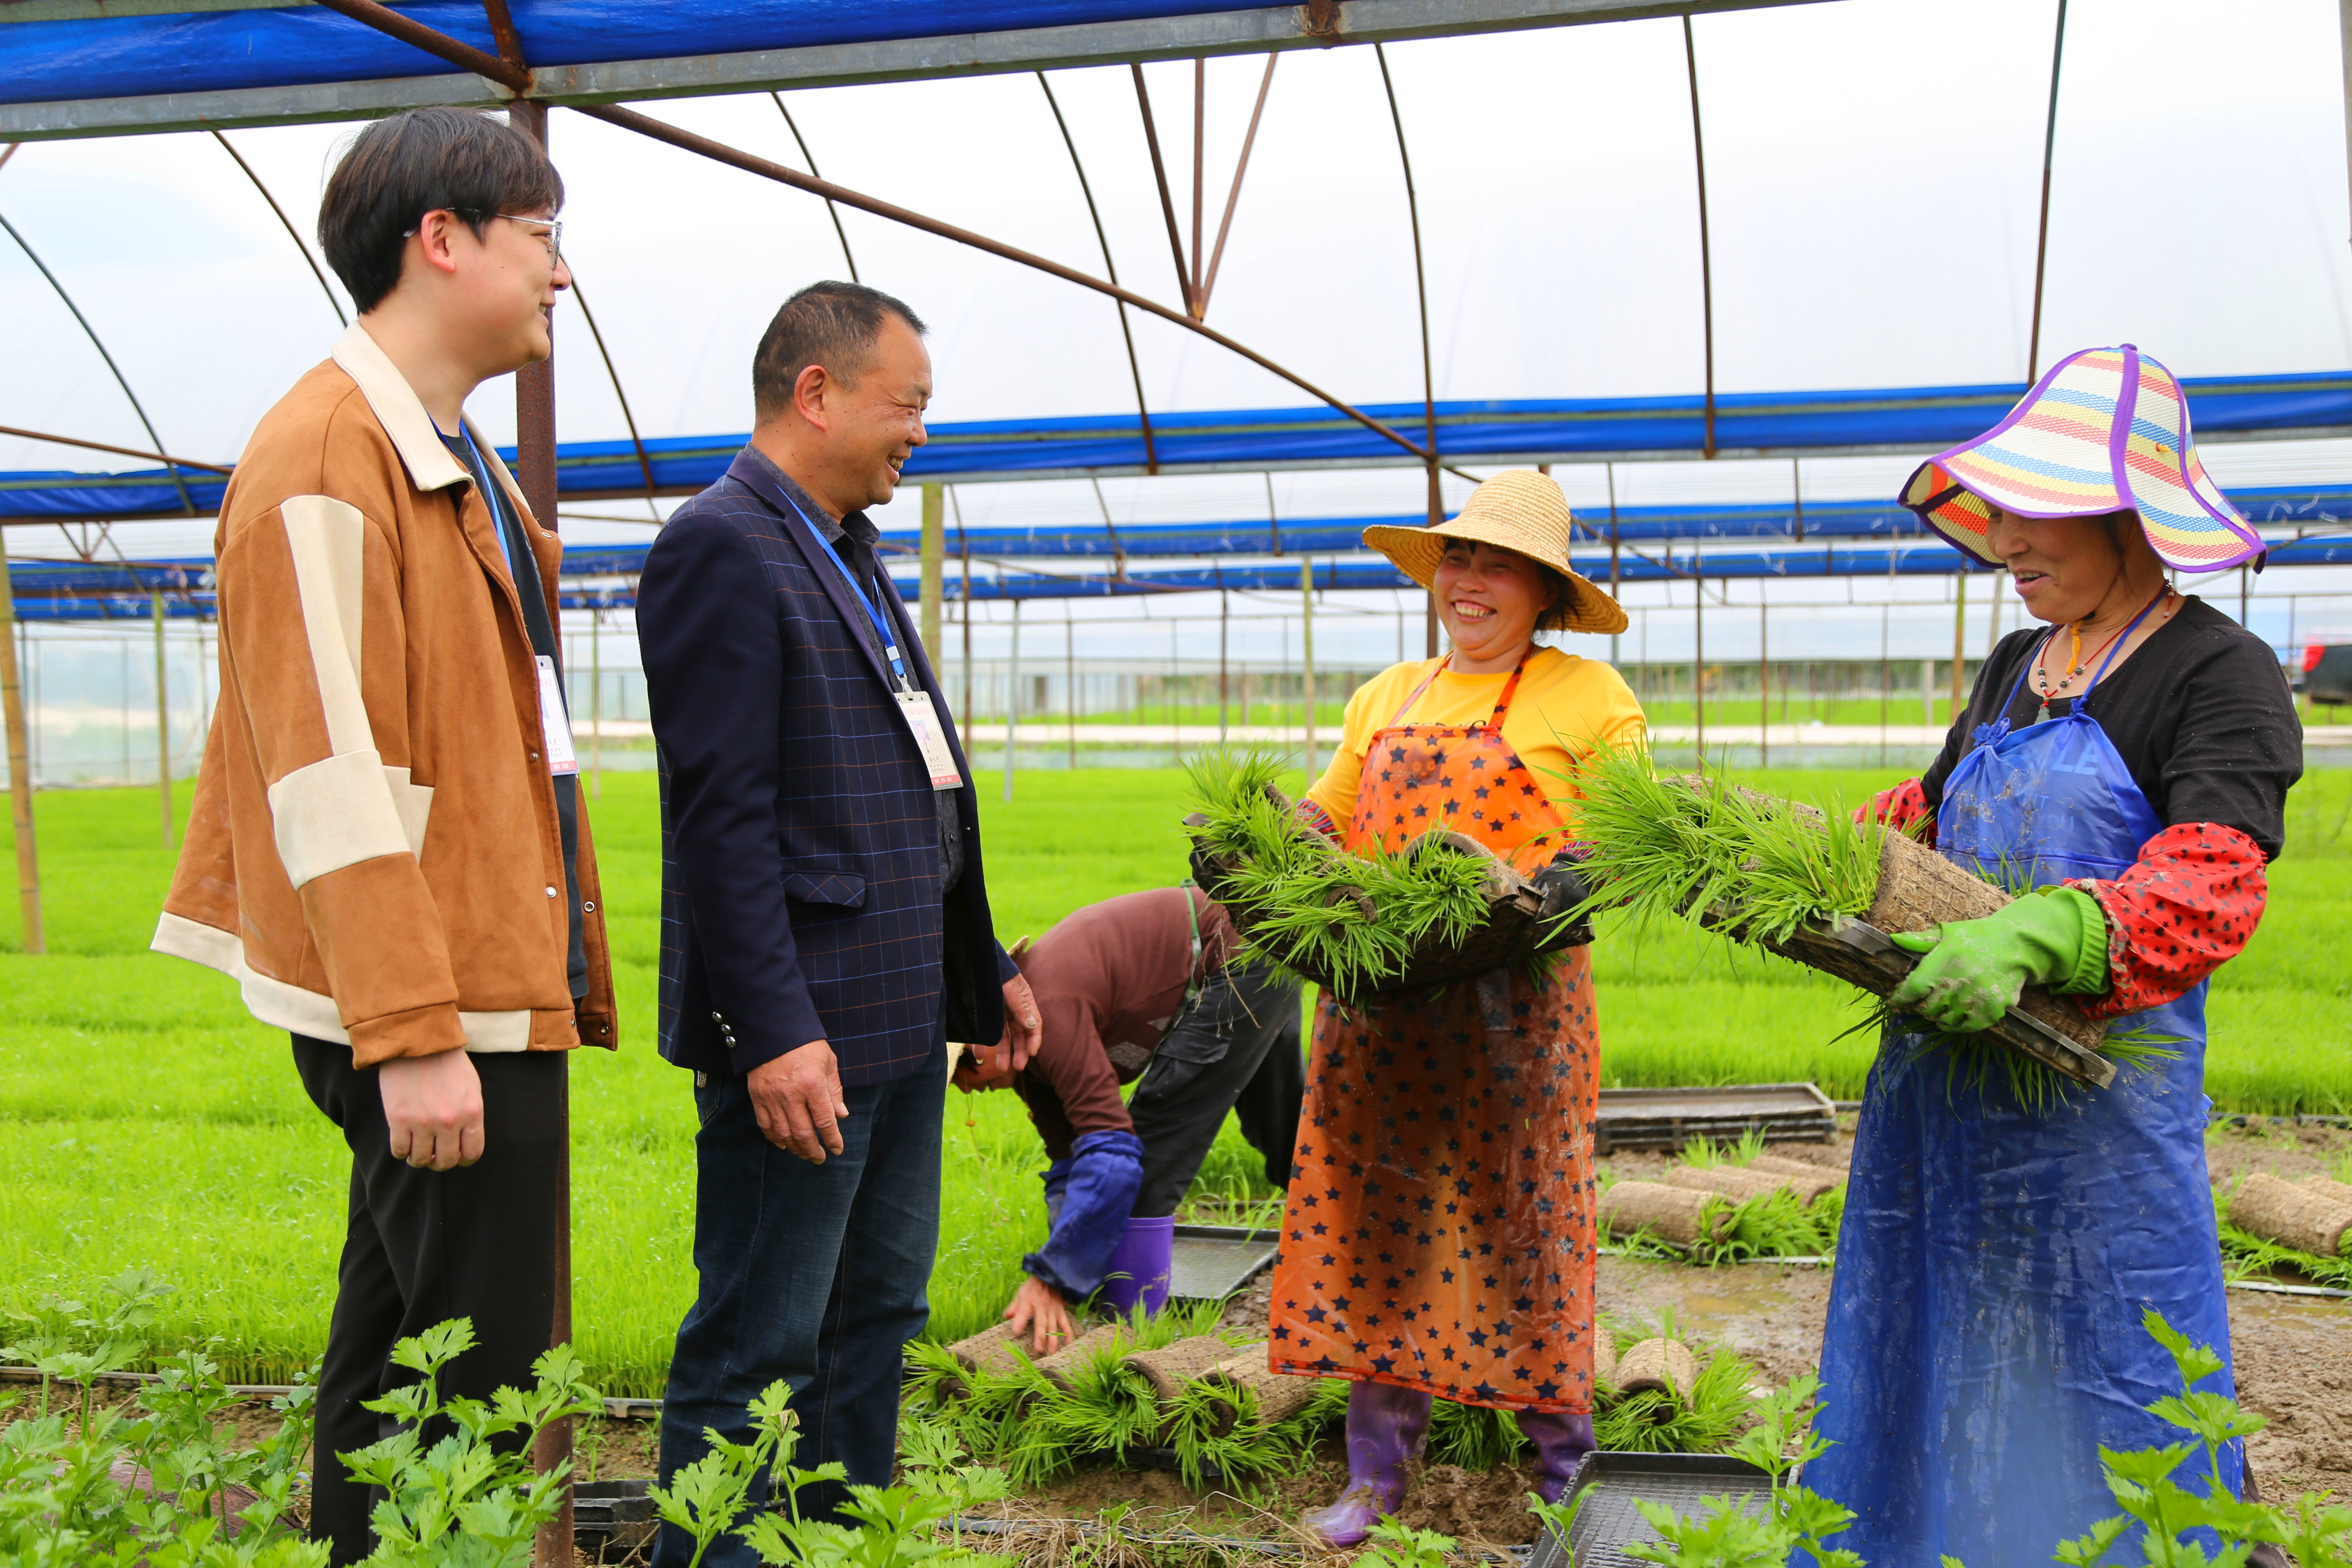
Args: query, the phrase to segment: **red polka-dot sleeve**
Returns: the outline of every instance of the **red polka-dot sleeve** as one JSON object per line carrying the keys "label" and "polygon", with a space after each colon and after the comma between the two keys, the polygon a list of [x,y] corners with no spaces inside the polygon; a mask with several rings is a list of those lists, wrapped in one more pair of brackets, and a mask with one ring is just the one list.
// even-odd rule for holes
{"label": "red polka-dot sleeve", "polygon": [[2236,829],[2212,823],[2183,823],[2168,828],[2144,845],[2139,859],[2115,880],[2083,879],[2068,884],[2092,895],[2107,920],[2110,985],[2105,994],[2075,998],[2089,1016],[2104,1020],[2168,1003],[2187,993],[2244,947],[2259,923],[2266,898],[2265,857],[2252,838]]}
{"label": "red polka-dot sleeve", "polygon": [[[1856,822],[1876,821],[1917,837],[1919,841],[1932,847],[1937,842],[1934,809],[1926,799],[1921,780],[1916,777],[1874,796],[1871,802],[1853,815]],[[1914,832],[1916,826],[1925,822],[1924,829]]]}

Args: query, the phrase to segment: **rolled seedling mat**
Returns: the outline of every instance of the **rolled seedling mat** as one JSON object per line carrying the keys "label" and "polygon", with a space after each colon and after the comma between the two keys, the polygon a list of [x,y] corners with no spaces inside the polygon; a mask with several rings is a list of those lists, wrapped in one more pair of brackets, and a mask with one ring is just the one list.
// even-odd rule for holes
{"label": "rolled seedling mat", "polygon": [[1126,1325],[1117,1321],[1105,1323],[1082,1334],[1063,1349],[1039,1359],[1036,1363],[1038,1370],[1055,1388],[1066,1391],[1071,1387],[1075,1375],[1094,1353],[1115,1343],[1126,1331]]}
{"label": "rolled seedling mat", "polygon": [[[1198,1384],[1212,1388],[1247,1389],[1255,1395],[1258,1415],[1268,1425],[1275,1425],[1303,1411],[1314,1400],[1319,1380],[1314,1376],[1276,1373],[1270,1367],[1267,1342],[1261,1342],[1236,1350],[1228,1347],[1229,1353],[1198,1375]],[[1215,1435],[1223,1436],[1239,1423],[1240,1407],[1237,1403],[1223,1403],[1224,1414],[1218,1422]]]}
{"label": "rolled seedling mat", "polygon": [[1134,1352],[1126,1357],[1123,1364],[1139,1373],[1152,1388],[1155,1399],[1163,1411],[1171,1407],[1189,1384],[1205,1373],[1223,1361],[1236,1354],[1234,1345],[1216,1336],[1196,1336],[1177,1341],[1158,1350]]}
{"label": "rolled seedling mat", "polygon": [[1717,1194],[1737,1204],[1760,1199],[1784,1190],[1793,1193],[1801,1206],[1809,1206],[1818,1196],[1840,1184],[1823,1173],[1796,1177],[1732,1166],[1719,1166],[1704,1169],[1680,1165],[1668,1168],[1663,1178],[1665,1184],[1686,1191]]}
{"label": "rolled seedling mat", "polygon": [[1626,1351],[1615,1364],[1614,1384],[1621,1395],[1652,1389],[1669,1393],[1678,1399],[1687,1401],[1699,1372],[1696,1357],[1686,1345],[1676,1340],[1654,1338],[1640,1342]]}
{"label": "rolled seedling mat", "polygon": [[2229,1199],[2230,1222],[2263,1238],[2326,1258],[2338,1256],[2346,1230],[2352,1227],[2352,1204],[2264,1172],[2248,1175]]}
{"label": "rolled seedling mat", "polygon": [[[1344,1001],[1360,1002],[1372,994],[1418,992],[1493,970],[1517,966],[1537,954],[1562,947],[1570,932],[1567,921],[1539,918],[1543,897],[1531,882],[1474,837],[1436,828],[1404,847],[1406,855],[1433,844],[1483,862],[1487,868],[1482,893],[1486,907],[1485,918],[1460,943],[1449,943],[1437,931],[1423,936],[1403,969],[1375,988],[1349,996],[1309,960],[1292,958],[1278,951],[1266,953]],[[1203,838],[1194,837],[1192,868],[1196,883],[1225,907],[1237,930],[1248,940],[1270,911],[1240,896],[1226,884],[1240,864],[1239,858],[1216,853]],[[1380,918],[1376,902],[1355,889],[1341,889],[1338,896],[1353,898],[1373,921]],[[1186,818],[1186,826],[1201,826],[1205,819],[1198,812]]]}
{"label": "rolled seedling mat", "polygon": [[1596,1324],[1591,1333],[1592,1348],[1592,1379],[1596,1385],[1605,1384],[1614,1387],[1618,1361],[1613,1337],[1608,1330]]}
{"label": "rolled seedling mat", "polygon": [[1848,1167],[1842,1165],[1833,1166],[1770,1154],[1760,1154],[1750,1160],[1744,1168],[1748,1171],[1791,1178],[1790,1184],[1798,1188],[1805,1203],[1810,1204],[1812,1197],[1802,1195],[1806,1183],[1819,1182],[1825,1184],[1822,1190],[1845,1184],[1848,1178]]}
{"label": "rolled seedling mat", "polygon": [[[1854,918],[1887,935],[1920,931],[1943,923],[1983,918],[2013,901],[2008,894],[1899,831],[1881,832],[1879,871],[1871,906]],[[1763,942],[1765,947],[1882,997],[1896,988],[1917,962],[1911,953],[1860,949],[1838,939],[1824,921],[1815,921],[1800,927],[1783,941]],[[2094,1055],[2105,1039],[2105,1025],[2086,1017],[2077,1005],[2039,985],[2026,986],[2015,1008]],[[1985,1035],[2069,1077],[2087,1082],[2086,1071],[2112,1079],[2113,1064],[2080,1062],[2004,1015]],[[1819,822],[1819,809],[1742,789],[1741,793],[1759,806]],[[1702,913],[1702,922],[1734,931],[1741,919],[1736,906]],[[1696,774],[1668,781],[1696,793],[1708,786]]]}
{"label": "rolled seedling mat", "polygon": [[2298,1184],[2308,1190],[2319,1193],[2348,1205],[2352,1205],[2352,1185],[2324,1175],[2313,1175],[2303,1179]]}
{"label": "rolled seedling mat", "polygon": [[[1014,1346],[1027,1347],[1026,1336],[1017,1333],[1009,1323],[1000,1322],[972,1336],[952,1343],[948,1349],[956,1362],[973,1376],[1002,1374],[1017,1370],[1021,1362]],[[970,1392],[968,1382],[941,1391],[951,1397],[961,1397]]]}
{"label": "rolled seedling mat", "polygon": [[[2009,895],[1897,830],[1882,834],[1879,878],[1872,906],[1856,918],[1887,935],[1919,931],[1945,923],[1983,918],[2014,901]],[[1907,953],[1866,952],[1809,925],[1783,942],[1765,945],[1880,996],[1890,994],[1908,973],[1916,960]],[[2074,1004],[2038,984],[2025,986],[2016,1008],[2090,1052],[2096,1052],[2105,1039],[2105,1024],[2088,1018]],[[1985,1033],[2040,1060],[2049,1061],[2051,1047],[2004,1019]]]}
{"label": "rolled seedling mat", "polygon": [[1711,1215],[1705,1213],[1710,1194],[1647,1182],[1628,1180],[1617,1182],[1597,1198],[1597,1214],[1602,1225],[1614,1236],[1631,1236],[1644,1231],[1659,1239],[1683,1246],[1696,1245],[1702,1238],[1702,1225],[1706,1241],[1718,1240],[1728,1216],[1721,1208]]}

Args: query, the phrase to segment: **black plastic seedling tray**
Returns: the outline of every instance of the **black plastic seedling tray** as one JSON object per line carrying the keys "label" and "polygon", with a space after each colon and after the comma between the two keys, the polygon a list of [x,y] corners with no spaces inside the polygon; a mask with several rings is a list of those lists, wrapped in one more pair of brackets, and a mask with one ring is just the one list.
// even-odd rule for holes
{"label": "black plastic seedling tray", "polygon": [[1223,1300],[1235,1294],[1274,1260],[1280,1234],[1278,1230],[1198,1225],[1175,1226],[1171,1255],[1171,1297],[1181,1300]]}
{"label": "black plastic seedling tray", "polygon": [[1753,1129],[1767,1142],[1827,1142],[1835,1131],[1835,1106],[1813,1083],[1802,1082],[1682,1088],[1605,1089],[1599,1091],[1594,1152],[1603,1156],[1621,1149],[1679,1149],[1693,1136],[1733,1142]]}
{"label": "black plastic seedling tray", "polygon": [[1548,1530],[1531,1553],[1526,1568],[1643,1568],[1640,1560],[1626,1555],[1621,1548],[1631,1543],[1662,1540],[1635,1506],[1638,1501],[1654,1501],[1685,1516],[1700,1512],[1702,1497],[1730,1497],[1753,1512],[1768,1505],[1771,1484],[1769,1473],[1743,1460],[1717,1455],[1596,1452],[1583,1458],[1571,1481],[1569,1496],[1585,1495],[1567,1543]]}

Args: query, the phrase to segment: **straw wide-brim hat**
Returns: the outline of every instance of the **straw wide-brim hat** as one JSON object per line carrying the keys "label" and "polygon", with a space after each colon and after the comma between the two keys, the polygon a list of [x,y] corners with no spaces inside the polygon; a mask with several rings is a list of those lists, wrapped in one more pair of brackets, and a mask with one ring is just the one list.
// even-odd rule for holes
{"label": "straw wide-brim hat", "polygon": [[1548,476],[1528,469],[1506,470],[1478,486],[1457,516],[1445,522],[1424,526],[1380,525],[1364,530],[1364,545],[1383,554],[1416,583],[1430,589],[1449,540],[1473,541],[1513,551],[1560,574],[1569,587],[1562,602],[1539,619],[1537,629],[1605,634],[1622,633],[1630,624],[1627,615],[1608,593],[1573,569],[1569,553],[1574,519],[1559,486]]}
{"label": "straw wide-brim hat", "polygon": [[2172,568],[2201,574],[2237,564],[2262,553],[2264,542],[2206,474],[2195,451],[2186,396],[2170,371],[2130,344],[2081,351],[2059,362],[1992,430],[1927,460],[1906,482],[1900,500],[1927,524],[1978,558],[1999,565],[1987,542],[1992,508],[2023,518],[2046,519],[2136,511],[2155,553]]}

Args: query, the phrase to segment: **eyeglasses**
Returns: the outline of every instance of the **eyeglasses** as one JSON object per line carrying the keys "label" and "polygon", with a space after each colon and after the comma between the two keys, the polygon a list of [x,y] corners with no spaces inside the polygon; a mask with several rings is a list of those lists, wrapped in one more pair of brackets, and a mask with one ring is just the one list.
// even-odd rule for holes
{"label": "eyeglasses", "polygon": [[[545,230],[544,236],[551,260],[561,259],[562,220],[544,219],[526,215],[500,213],[485,215],[465,209],[446,209],[463,218],[470,219],[486,216],[537,226]],[[415,237],[420,228],[414,226],[401,234],[404,239]]]}

